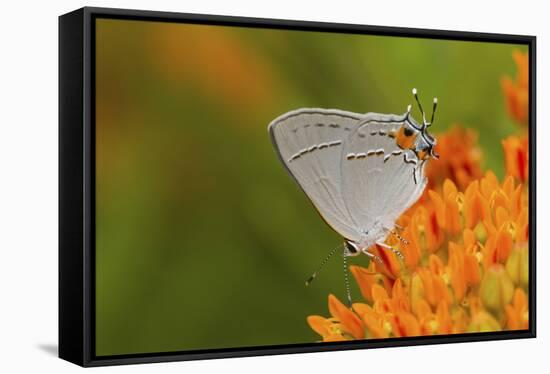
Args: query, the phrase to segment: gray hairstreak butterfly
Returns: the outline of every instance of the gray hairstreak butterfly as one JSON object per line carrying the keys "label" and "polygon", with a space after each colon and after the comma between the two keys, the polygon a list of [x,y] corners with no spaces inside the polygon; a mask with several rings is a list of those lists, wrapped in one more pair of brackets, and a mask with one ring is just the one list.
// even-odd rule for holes
{"label": "gray hairstreak butterfly", "polygon": [[[427,161],[438,156],[434,153],[435,138],[428,133],[428,128],[433,122],[437,101],[434,97],[431,121],[427,122],[415,88],[413,93],[422,115],[422,123],[418,123],[411,115],[411,104],[403,115],[371,113],[361,114],[334,109],[299,109],[283,114],[270,123],[268,129],[275,148],[283,164],[313,204],[326,223],[344,238],[344,257],[362,254],[380,260],[368,250],[376,244],[401,256],[400,252],[385,243],[387,235],[394,235],[403,241],[396,231],[395,221],[421,196],[427,184],[427,179],[424,172]],[[322,266],[339,247],[333,250],[321,264]],[[348,301],[350,300],[346,269],[346,286],[348,290]],[[317,270],[306,283],[311,282],[316,275]]]}

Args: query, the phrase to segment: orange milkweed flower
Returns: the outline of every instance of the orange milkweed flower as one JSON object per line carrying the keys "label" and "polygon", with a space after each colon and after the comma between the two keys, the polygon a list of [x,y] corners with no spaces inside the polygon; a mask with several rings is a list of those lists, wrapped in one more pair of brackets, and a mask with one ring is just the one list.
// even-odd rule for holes
{"label": "orange milkweed flower", "polygon": [[390,324],[386,322],[384,318],[370,306],[366,304],[358,303],[353,304],[353,308],[356,314],[360,316],[365,325],[367,336],[373,338],[385,338],[389,337],[392,328]]}
{"label": "orange milkweed flower", "polygon": [[518,179],[522,182],[525,182],[528,178],[529,164],[528,160],[529,152],[528,137],[526,136],[520,137],[512,135],[503,140],[502,143],[504,151],[506,174],[514,177]]}
{"label": "orange milkweed flower", "polygon": [[[529,313],[526,292],[528,288],[528,209],[527,190],[510,175],[501,183],[492,172],[487,172],[484,176],[471,182],[464,188],[460,188],[447,178],[439,189],[427,191],[428,198],[423,199],[400,218],[399,223],[404,226],[402,232],[408,244],[390,238],[386,241],[404,253],[413,255],[414,261],[400,260],[393,252],[378,248],[372,250],[386,257],[382,264],[372,261],[368,267],[351,266],[351,271],[359,286],[364,302],[354,303],[350,310],[333,295],[329,295],[329,309],[331,317],[310,316],[307,323],[326,341],[349,339],[365,339],[520,329],[527,329]],[[383,272],[384,265],[391,267]]]}
{"label": "orange milkweed flower", "polygon": [[439,159],[428,164],[426,172],[429,183],[428,188],[434,189],[436,186],[440,186],[446,178],[454,181],[460,189],[464,189],[472,181],[481,177],[482,173],[480,165],[482,154],[481,150],[478,144],[478,138],[477,134],[474,130],[458,125],[454,125],[445,133],[438,135],[435,150],[439,155]]}
{"label": "orange milkweed flower", "polygon": [[507,327],[512,330],[528,329],[529,325],[528,312],[528,301],[527,296],[521,288],[517,288],[514,293],[513,298],[513,302],[509,305],[506,306]]}
{"label": "orange milkweed flower", "polygon": [[507,110],[511,117],[522,125],[527,125],[529,120],[528,106],[529,104],[529,58],[527,54],[516,50],[513,52],[512,56],[516,64],[517,71],[515,80],[508,76],[504,76],[501,80],[501,84],[505,99]]}
{"label": "orange milkweed flower", "polygon": [[346,340],[344,333],[339,322],[333,318],[326,318],[317,315],[307,316],[307,321],[310,327],[317,333],[322,336],[324,342],[333,341],[342,341]]}
{"label": "orange milkweed flower", "polygon": [[358,339],[362,339],[364,336],[364,332],[363,325],[361,321],[356,314],[355,314],[350,310],[343,304],[333,295],[329,295],[329,310],[332,315],[340,322],[342,326],[343,332],[350,334],[353,338]]}
{"label": "orange milkweed flower", "polygon": [[361,292],[364,299],[371,302],[374,300],[372,294],[372,285],[377,284],[382,285],[388,292],[391,288],[391,284],[389,279],[383,274],[379,273],[375,271],[375,263],[371,262],[367,268],[351,265],[350,270],[358,284]]}

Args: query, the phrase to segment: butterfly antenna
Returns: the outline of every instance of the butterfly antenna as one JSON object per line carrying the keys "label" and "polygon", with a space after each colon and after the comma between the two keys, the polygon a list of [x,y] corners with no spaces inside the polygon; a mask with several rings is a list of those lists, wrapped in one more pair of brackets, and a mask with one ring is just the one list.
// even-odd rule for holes
{"label": "butterfly antenna", "polygon": [[413,88],[412,93],[415,98],[416,101],[423,118],[423,123],[425,124],[426,122],[425,117],[425,113],[421,104],[418,96],[417,89],[415,88]]}
{"label": "butterfly antenna", "polygon": [[347,300],[348,307],[351,308],[352,304],[351,291],[350,289],[349,276],[347,261],[347,257],[345,253],[344,253],[343,257],[343,261],[344,279],[346,292]]}
{"label": "butterfly antenna", "polygon": [[436,110],[438,102],[438,101],[437,97],[434,97],[433,102],[433,108],[430,123],[429,121],[428,127],[432,125],[433,123]]}
{"label": "butterfly antenna", "polygon": [[325,266],[328,261],[334,254],[337,250],[343,246],[343,244],[341,244],[330,251],[329,253],[323,260],[319,266],[316,271],[314,271],[312,275],[305,281],[305,285],[308,287],[317,276],[321,269]]}

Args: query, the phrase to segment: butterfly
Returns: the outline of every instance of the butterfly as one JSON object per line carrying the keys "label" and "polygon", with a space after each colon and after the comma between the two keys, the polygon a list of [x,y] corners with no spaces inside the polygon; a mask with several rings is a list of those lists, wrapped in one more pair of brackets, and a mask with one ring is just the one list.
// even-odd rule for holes
{"label": "butterfly", "polygon": [[395,220],[419,199],[427,184],[425,169],[429,159],[438,157],[434,150],[436,139],[427,132],[433,121],[438,99],[434,97],[431,121],[427,122],[416,89],[412,90],[422,116],[422,123],[417,122],[412,116],[410,104],[403,115],[372,113],[362,114],[333,109],[304,108],[288,112],[276,118],[269,124],[268,129],[273,145],[284,166],[312,203],[326,223],[344,238],[344,257],[364,254],[374,259],[380,260],[369,250],[376,244],[383,248],[392,250],[400,256],[400,252],[385,243],[387,235],[395,235],[404,242],[396,231]]}

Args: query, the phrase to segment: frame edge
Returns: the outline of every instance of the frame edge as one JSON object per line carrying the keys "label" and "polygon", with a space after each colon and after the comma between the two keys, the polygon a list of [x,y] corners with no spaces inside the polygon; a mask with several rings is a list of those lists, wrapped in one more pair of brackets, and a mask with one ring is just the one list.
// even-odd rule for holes
{"label": "frame edge", "polygon": [[58,287],[59,295],[58,303],[59,309],[58,316],[59,320],[58,331],[59,357],[80,366],[84,366],[84,299],[83,288],[84,284],[83,219],[83,146],[82,142],[83,130],[83,67],[84,63],[83,44],[84,37],[83,30],[84,9],[79,9],[59,17],[58,33],[59,41],[59,101],[58,106],[59,124],[59,245],[58,249],[59,281]]}

